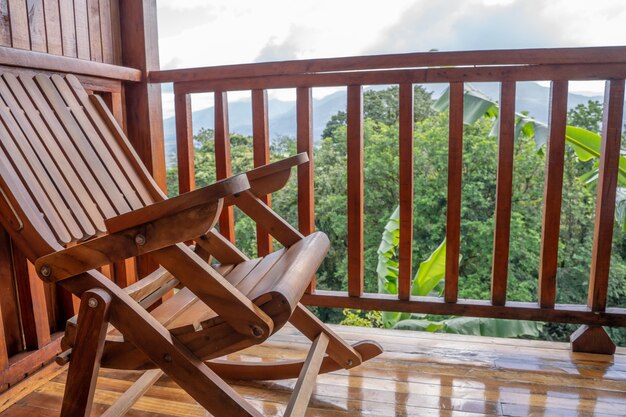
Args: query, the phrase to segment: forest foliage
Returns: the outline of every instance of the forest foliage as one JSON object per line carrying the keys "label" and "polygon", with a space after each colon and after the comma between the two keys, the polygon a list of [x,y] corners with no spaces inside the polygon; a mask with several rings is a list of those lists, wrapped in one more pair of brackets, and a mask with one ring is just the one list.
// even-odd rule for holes
{"label": "forest foliage", "polygon": [[[483,118],[464,126],[463,147],[463,180],[462,193],[459,298],[489,300],[493,244],[498,139],[492,135],[494,119]],[[377,253],[385,227],[398,204],[398,86],[380,90],[367,90],[364,95],[364,229],[365,292],[378,292]],[[420,86],[415,86],[413,277],[421,261],[427,259],[445,238],[448,141],[448,113],[433,110],[434,99]],[[537,291],[545,169],[545,154],[532,137],[522,132],[515,141],[510,248],[507,299],[514,301],[537,301]],[[314,150],[315,210],[316,228],[325,232],[330,238],[331,250],[317,273],[317,286],[322,289],[347,290],[346,116],[343,111],[331,118]],[[585,181],[584,174],[593,167],[593,161],[581,162],[572,148],[566,149],[557,282],[557,303],[586,304],[591,256],[595,203],[595,185]],[[608,306],[626,307],[626,241],[624,231],[615,227],[608,299]],[[198,187],[215,182],[215,165],[213,131],[205,128],[195,136],[196,183]],[[596,101],[572,109],[568,114],[568,124],[596,132],[600,130],[602,105]],[[290,223],[297,224],[297,199],[295,174],[286,187],[272,196],[272,207]],[[252,168],[252,137],[230,134],[233,173],[240,173]],[[351,311],[342,313],[331,309],[321,309],[316,312],[326,321],[338,322],[343,319],[362,325],[379,326],[383,321],[379,314]],[[254,222],[236,210],[236,244],[250,255],[256,254]],[[547,323],[538,327],[538,337],[549,340],[566,340],[576,326]],[[271,143],[271,160],[275,161],[296,153],[295,138],[283,137]],[[177,195],[177,175],[175,167],[168,170],[168,192]],[[626,344],[626,333],[621,329],[609,329],[617,344]],[[440,322],[448,318],[428,316],[429,323]]]}

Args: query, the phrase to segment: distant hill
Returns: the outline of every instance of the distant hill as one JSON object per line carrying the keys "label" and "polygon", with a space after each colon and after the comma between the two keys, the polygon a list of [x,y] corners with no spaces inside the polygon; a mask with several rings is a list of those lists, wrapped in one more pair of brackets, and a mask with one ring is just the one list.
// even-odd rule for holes
{"label": "distant hill", "polygon": [[[517,86],[516,111],[526,111],[540,121],[547,122],[549,107],[549,89],[534,82],[518,82]],[[296,136],[296,110],[295,101],[286,101],[270,99],[268,104],[270,140],[281,136]],[[344,89],[319,99],[313,99],[313,117],[314,139],[317,143],[329,119],[340,110],[345,111],[346,107],[346,93]],[[229,123],[231,132],[246,135],[252,135],[252,112],[250,99],[234,101],[229,103]],[[173,162],[176,151],[175,136],[175,122],[174,117],[164,119],[165,148],[168,164]],[[194,134],[202,128],[214,128],[214,110],[212,106],[201,110],[194,111],[192,117]],[[570,93],[568,99],[568,108],[572,108],[580,104],[584,104],[591,100],[603,101],[603,96],[589,96]],[[499,95],[499,88],[498,83],[475,83],[473,86],[489,96],[497,99]],[[437,99],[446,86],[442,84],[433,84],[424,86],[433,93],[433,97]],[[371,87],[378,89],[385,87]]]}

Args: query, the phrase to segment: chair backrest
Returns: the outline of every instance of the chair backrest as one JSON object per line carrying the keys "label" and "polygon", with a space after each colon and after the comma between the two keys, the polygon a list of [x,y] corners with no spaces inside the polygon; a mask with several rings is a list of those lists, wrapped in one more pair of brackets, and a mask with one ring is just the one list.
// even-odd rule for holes
{"label": "chair backrest", "polygon": [[4,203],[14,212],[17,204],[27,219],[18,218],[13,228],[19,230],[22,222],[30,222],[48,242],[52,239],[61,246],[106,232],[104,220],[147,205],[164,197],[145,170],[118,125],[99,98],[89,95],[74,76],[38,75],[31,77],[5,73],[0,76],[0,174],[3,183]]}

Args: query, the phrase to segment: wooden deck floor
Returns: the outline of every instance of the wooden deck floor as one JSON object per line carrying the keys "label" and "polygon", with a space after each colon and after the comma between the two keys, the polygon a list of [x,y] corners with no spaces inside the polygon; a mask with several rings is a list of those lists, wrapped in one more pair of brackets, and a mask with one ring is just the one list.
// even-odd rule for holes
{"label": "wooden deck floor", "polygon": [[[476,417],[485,415],[512,416],[626,416],[626,349],[619,349],[614,357],[571,353],[567,344],[560,343],[499,339],[345,327],[336,327],[337,331],[351,341],[366,338],[377,340],[386,350],[382,356],[355,369],[319,376],[307,416],[334,417],[385,416],[453,416]],[[67,368],[52,364],[34,377],[0,396],[0,417],[58,416]],[[167,378],[163,377],[135,406],[127,415],[131,417],[181,416],[186,417],[207,415],[194,401]],[[267,416],[282,416],[295,380],[235,384],[235,388]],[[247,350],[241,356],[248,360],[269,360],[305,355],[306,340],[291,328],[285,328],[264,345]],[[93,415],[98,416],[138,377],[139,373],[102,370],[98,383]]]}

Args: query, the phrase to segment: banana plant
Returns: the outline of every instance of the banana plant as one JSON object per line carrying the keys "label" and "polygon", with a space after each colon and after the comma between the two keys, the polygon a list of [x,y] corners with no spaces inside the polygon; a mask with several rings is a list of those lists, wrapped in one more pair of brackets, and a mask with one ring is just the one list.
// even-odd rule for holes
{"label": "banana plant", "polygon": [[[439,321],[429,320],[426,315],[394,312],[382,312],[382,321],[385,328],[389,328],[464,334],[502,337],[539,336],[543,324],[534,322],[485,318],[455,317]],[[377,272],[379,293],[398,294],[398,271],[397,250],[399,243],[399,207],[396,207],[384,229],[378,251],[378,259]],[[443,280],[445,273],[446,243],[445,238],[441,243],[430,255],[427,259],[421,262],[417,272],[411,283],[411,294],[415,296],[440,295]]]}
{"label": "banana plant", "polygon": [[[566,125],[565,142],[572,147],[578,159],[583,162],[595,160],[592,169],[580,177],[589,185],[597,181],[599,169],[599,162],[601,143],[601,136],[595,133],[579,127]],[[499,106],[497,102],[475,88],[470,84],[466,82],[464,92],[464,108],[463,123],[469,125],[482,118],[496,119],[490,135],[497,136],[499,122]],[[524,113],[516,112],[515,129],[515,140],[522,134],[535,139],[535,143],[538,151],[542,150],[548,139],[548,126]],[[620,154],[618,173],[618,186],[616,200],[616,221],[626,232],[626,157]],[[449,108],[449,89],[446,89],[440,98],[433,104],[433,108],[438,111],[443,111]]]}

